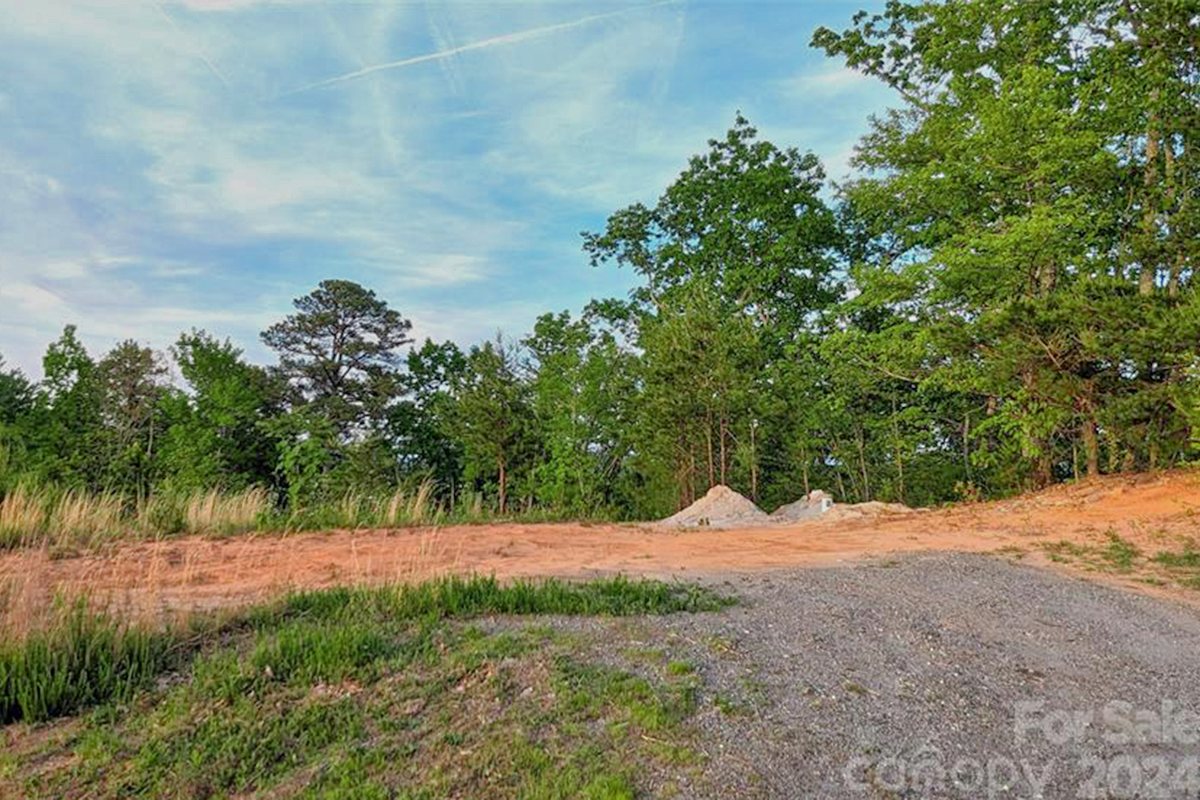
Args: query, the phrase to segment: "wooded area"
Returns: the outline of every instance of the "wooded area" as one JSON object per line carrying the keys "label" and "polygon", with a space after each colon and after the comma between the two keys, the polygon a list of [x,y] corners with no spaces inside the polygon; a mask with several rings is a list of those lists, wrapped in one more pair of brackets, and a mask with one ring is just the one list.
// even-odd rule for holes
{"label": "wooded area", "polygon": [[613,212],[602,230],[583,234],[583,248],[595,268],[632,268],[642,280],[630,298],[595,300],[579,315],[546,313],[527,336],[462,348],[450,342],[410,342],[410,323],[385,300],[355,283],[331,279],[295,302],[295,312],[261,334],[279,360],[269,368],[248,363],[237,345],[200,330],[182,334],[170,352],[185,385],[171,383],[166,355],[129,340],[94,360],[69,325],[45,353],[43,381],[0,368],[0,491],[45,484],[137,498],[157,493],[264,488],[279,507],[300,508],[423,482],[445,509],[646,519],[670,513],[722,482],[770,508],[822,487],[843,501],[884,500],[919,505],[1000,495],[1084,475],[1161,468],[1197,457],[1200,312],[1193,273],[1200,243],[1196,138],[1200,128],[1200,11],[1188,0],[977,0],[944,4],[890,2],[881,15],[858,14],[847,31],[817,30],[812,44],[895,89],[898,107],[874,120],[855,157],[856,178],[832,186],[816,154],[762,140],[744,117],[691,161],[653,206],[637,204]]}

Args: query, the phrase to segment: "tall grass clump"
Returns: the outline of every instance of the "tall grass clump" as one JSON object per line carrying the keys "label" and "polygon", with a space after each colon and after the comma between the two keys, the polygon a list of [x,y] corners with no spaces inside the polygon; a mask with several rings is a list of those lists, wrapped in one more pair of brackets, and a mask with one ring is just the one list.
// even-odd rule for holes
{"label": "tall grass clump", "polygon": [[415,492],[410,493],[402,489],[395,491],[379,511],[376,523],[386,527],[396,527],[404,525],[421,524],[435,518],[439,514],[433,503],[434,483],[426,478],[418,485]]}
{"label": "tall grass clump", "polygon": [[20,484],[0,498],[0,548],[48,545],[52,547],[65,547],[96,544],[121,533],[125,527],[125,501],[119,494],[111,492],[91,493],[80,490],[57,491],[52,487]]}
{"label": "tall grass clump", "polygon": [[[75,713],[91,705],[127,702],[167,669],[182,669],[220,695],[234,700],[251,684],[262,679],[302,683],[331,682],[368,673],[385,660],[425,649],[429,635],[442,621],[494,614],[525,615],[623,615],[713,611],[729,606],[733,600],[699,586],[617,578],[576,583],[553,580],[501,583],[492,577],[443,578],[416,585],[377,587],[342,587],[296,593],[278,601],[229,616],[201,615],[155,627],[123,623],[90,608],[85,601],[62,603],[41,627],[23,635],[0,639],[0,725],[16,721],[34,722]],[[416,635],[402,634],[407,625],[415,625]],[[253,642],[245,659],[237,654]]]}
{"label": "tall grass clump", "polygon": [[228,494],[215,489],[197,493],[188,498],[184,506],[184,528],[188,533],[206,535],[227,535],[254,530],[267,515],[271,507],[270,497],[265,489],[256,486],[234,493]]}
{"label": "tall grass clump", "polygon": [[124,529],[125,499],[117,493],[108,491],[93,494],[82,490],[67,490],[60,495],[50,514],[47,533],[48,542],[53,546],[94,545],[105,539],[119,535]]}
{"label": "tall grass clump", "polygon": [[11,549],[39,540],[44,533],[47,519],[48,498],[45,489],[37,489],[24,485],[19,485],[0,498],[0,549]]}
{"label": "tall grass clump", "polygon": [[120,624],[106,615],[91,611],[83,600],[64,608],[49,626],[18,639],[0,641],[0,723],[19,721],[39,721],[71,713],[89,705],[110,701],[126,701],[165,669],[171,656],[172,635]]}

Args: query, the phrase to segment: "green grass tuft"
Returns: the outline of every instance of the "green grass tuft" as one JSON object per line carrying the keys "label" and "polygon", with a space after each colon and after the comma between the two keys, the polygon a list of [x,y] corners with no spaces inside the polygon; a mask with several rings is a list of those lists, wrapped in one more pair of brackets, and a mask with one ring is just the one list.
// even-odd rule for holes
{"label": "green grass tuft", "polygon": [[164,670],[173,660],[173,635],[122,625],[105,615],[92,612],[81,602],[64,609],[51,628],[31,634],[25,640],[0,642],[0,722],[6,723],[18,720],[37,721],[66,714],[99,702],[127,700]]}
{"label": "green grass tuft", "polygon": [[1162,551],[1154,556],[1154,561],[1163,566],[1174,569],[1200,569],[1200,551],[1190,547],[1181,552]]}

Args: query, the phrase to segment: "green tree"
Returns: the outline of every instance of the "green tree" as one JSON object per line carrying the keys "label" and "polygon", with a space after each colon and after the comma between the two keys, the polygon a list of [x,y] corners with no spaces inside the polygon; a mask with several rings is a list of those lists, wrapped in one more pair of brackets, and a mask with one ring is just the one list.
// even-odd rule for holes
{"label": "green tree", "polygon": [[834,299],[836,289],[831,279],[839,233],[834,214],[820,197],[825,175],[816,155],[758,140],[756,130],[740,113],[723,140],[709,140],[709,152],[691,158],[686,169],[666,190],[652,209],[638,203],[611,215],[602,233],[584,233],[584,249],[595,265],[611,261],[634,269],[647,280],[634,297],[652,306],[696,280],[712,288],[723,302],[752,314],[762,323],[793,330],[802,328],[809,313]]}
{"label": "green tree", "polygon": [[457,378],[455,389],[457,401],[457,427],[464,451],[466,480],[494,485],[497,492],[497,506],[501,514],[507,513],[509,506],[509,491],[515,477],[526,477],[532,449],[531,434],[532,415],[527,386],[518,374],[515,354],[510,346],[498,338],[495,343],[490,342],[471,348],[466,357],[466,368]]}
{"label": "green tree", "polygon": [[0,425],[12,425],[27,415],[32,410],[34,399],[34,387],[19,369],[7,369],[2,355],[0,355]]}
{"label": "green tree", "polygon": [[376,430],[384,421],[388,405],[395,399],[397,388],[397,369],[402,359],[400,348],[412,340],[407,336],[412,324],[366,288],[347,280],[325,280],[311,293],[294,301],[297,312],[264,331],[261,340],[279,354],[279,371],[296,391],[296,403],[309,406],[334,424],[343,438],[350,439],[367,430]]}
{"label": "green tree", "polygon": [[115,488],[131,489],[140,495],[146,494],[154,477],[156,448],[162,433],[159,405],[165,393],[168,373],[165,363],[153,350],[127,339],[117,345],[97,364],[95,372],[100,389],[100,413],[106,430],[108,447],[105,458],[108,483]]}
{"label": "green tree", "polygon": [[35,400],[35,387],[19,369],[7,369],[0,355],[0,490],[5,489],[10,482],[17,480],[26,466],[26,455]]}
{"label": "green tree", "polygon": [[107,451],[102,415],[102,387],[96,372],[96,365],[76,335],[76,326],[67,325],[59,339],[49,345],[43,359],[43,379],[37,393],[31,426],[30,445],[31,470],[41,479],[59,482],[69,486],[102,489],[105,467],[104,456]]}
{"label": "green tree", "polygon": [[427,338],[421,347],[412,349],[407,356],[405,372],[401,379],[404,396],[390,411],[389,432],[402,468],[408,474],[433,479],[439,499],[453,502],[463,469],[463,446],[456,430],[457,411],[454,387],[462,382],[467,366],[466,357],[454,342],[435,343]]}
{"label": "green tree", "polygon": [[[825,175],[815,155],[759,140],[755,129],[740,114],[724,139],[710,141],[708,153],[692,157],[686,170],[669,186],[653,208],[635,204],[610,216],[604,232],[584,234],[584,248],[595,265],[612,262],[635,269],[646,281],[633,294],[634,305],[621,311],[632,345],[643,353],[640,374],[642,393],[633,462],[646,478],[646,493],[684,505],[715,483],[730,483],[755,496],[774,491],[764,483],[766,476],[787,474],[768,447],[780,444],[768,424],[784,405],[779,384],[770,381],[771,366],[790,352],[799,356],[816,345],[821,313],[839,294],[834,272],[841,236],[837,217],[821,198]],[[652,507],[660,511],[667,502],[658,499]]]}
{"label": "green tree", "polygon": [[[900,355],[899,362],[880,366],[925,386],[972,399],[971,458],[1011,487],[1026,482],[1041,486],[1058,477],[1101,471],[1104,440],[1116,454],[1109,463],[1153,466],[1186,453],[1189,370],[1195,351],[1190,278],[1194,247],[1182,232],[1194,229],[1194,212],[1179,191],[1193,173],[1187,121],[1196,118],[1194,12],[1181,11],[1184,4],[1104,2],[1100,0],[977,0],[952,4],[891,2],[880,15],[859,14],[848,31],[817,30],[813,43],[897,89],[905,106],[876,120],[855,161],[870,174],[845,188],[858,238],[856,291],[891,296],[889,327],[871,333],[882,351]],[[1154,353],[1132,347],[1151,326],[1161,338]]]}
{"label": "green tree", "polygon": [[219,487],[236,490],[252,484],[267,485],[272,482],[277,456],[274,439],[266,433],[265,424],[281,412],[282,388],[263,368],[245,362],[242,351],[227,340],[219,340],[201,329],[180,335],[171,351],[190,392],[173,392],[163,402],[170,422],[160,451],[164,478],[174,486],[192,489]]}
{"label": "green tree", "polygon": [[530,390],[541,456],[533,474],[535,498],[544,505],[566,512],[587,514],[612,505],[630,450],[629,432],[636,393],[632,353],[619,346],[612,332],[602,329],[590,315],[575,321],[565,312],[539,316],[532,334],[522,342],[532,357],[533,375]]}

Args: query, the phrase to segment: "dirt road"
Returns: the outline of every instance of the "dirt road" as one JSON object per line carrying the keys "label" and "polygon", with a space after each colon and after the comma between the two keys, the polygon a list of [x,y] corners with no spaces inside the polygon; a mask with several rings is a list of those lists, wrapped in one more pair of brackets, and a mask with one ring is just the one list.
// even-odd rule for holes
{"label": "dirt road", "polygon": [[[1019,798],[1130,797],[1195,798],[1200,796],[1200,771],[1193,730],[1177,737],[1183,716],[1200,707],[1200,686],[1195,679],[1195,655],[1200,646],[1200,617],[1192,609],[994,558],[957,554],[914,554],[881,561],[733,576],[729,583],[742,602],[719,615],[679,615],[609,624],[601,636],[606,652],[637,646],[666,648],[663,658],[694,665],[700,679],[697,746],[706,756],[700,776],[672,775],[681,796],[700,798]],[[1144,740],[1128,741],[1127,720],[1143,720]],[[1069,735],[1060,723],[1068,715],[1076,722]]]}
{"label": "dirt road", "polygon": [[1110,479],[1058,488],[1013,500],[853,520],[822,520],[781,527],[675,532],[646,526],[569,524],[460,526],[412,530],[340,531],[283,536],[260,535],[218,540],[188,538],[118,545],[105,552],[55,560],[41,550],[0,554],[0,588],[5,588],[8,618],[29,616],[57,592],[88,594],[126,608],[154,613],[233,606],[259,600],[289,588],[411,580],[452,572],[521,576],[582,576],[607,573],[672,577],[757,571],[803,565],[825,565],[880,554],[926,551],[1026,553],[1031,560],[1045,564],[1045,545],[1064,542],[1092,546],[1113,533],[1150,552],[1200,543],[1200,475],[1178,472],[1165,475]]}

